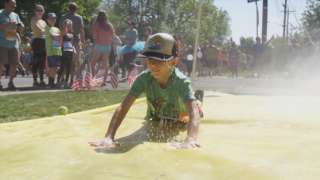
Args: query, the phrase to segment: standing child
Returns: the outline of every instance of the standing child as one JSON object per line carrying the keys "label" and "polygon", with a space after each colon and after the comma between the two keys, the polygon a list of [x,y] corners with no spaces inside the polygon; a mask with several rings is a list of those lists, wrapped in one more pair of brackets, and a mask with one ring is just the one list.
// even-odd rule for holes
{"label": "standing child", "polygon": [[63,23],[62,31],[61,33],[63,36],[63,47],[62,56],[60,62],[60,69],[58,75],[57,83],[57,87],[60,88],[62,87],[62,83],[60,82],[61,78],[62,75],[66,68],[66,77],[64,85],[65,90],[66,89],[71,89],[71,87],[69,83],[69,79],[71,68],[73,53],[76,53],[73,44],[73,35],[72,22],[70,19],[66,19]]}
{"label": "standing child", "polygon": [[60,40],[62,37],[58,28],[54,27],[56,20],[57,16],[53,13],[49,13],[48,16],[47,23],[48,21],[48,26],[45,27],[45,34],[46,52],[48,60],[49,71],[48,76],[49,74],[49,82],[48,87],[50,88],[54,88],[58,87],[54,84],[54,81],[56,74],[58,68],[60,64],[60,58],[62,55],[60,43]]}
{"label": "standing child", "polygon": [[240,54],[237,48],[236,49],[236,45],[233,41],[231,49],[229,52],[230,74],[229,79],[230,77],[234,78],[238,78],[238,70],[239,54]]}
{"label": "standing child", "polygon": [[85,48],[82,49],[82,50],[84,54],[84,62],[82,63],[86,63],[89,59],[90,61],[92,56],[92,52],[93,46],[92,48],[91,40],[89,39],[87,39]]}
{"label": "standing child", "polygon": [[28,37],[26,37],[23,44],[21,45],[22,49],[23,53],[24,51],[24,56],[22,58],[24,67],[26,68],[26,73],[28,77],[29,75],[29,65],[31,62],[31,51],[30,38]]}

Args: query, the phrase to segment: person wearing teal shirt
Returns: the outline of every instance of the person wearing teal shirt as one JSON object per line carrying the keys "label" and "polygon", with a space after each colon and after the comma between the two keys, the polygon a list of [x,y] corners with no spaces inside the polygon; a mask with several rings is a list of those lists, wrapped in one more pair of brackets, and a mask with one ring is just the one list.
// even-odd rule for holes
{"label": "person wearing teal shirt", "polygon": [[[22,24],[19,17],[16,13],[12,12],[15,10],[16,5],[16,1],[14,0],[5,0],[5,8],[0,10],[0,52],[1,56],[0,61],[0,76],[1,74],[2,76],[4,64],[9,64],[10,66],[10,77],[9,81],[8,86],[9,89],[14,90],[16,89],[13,83],[13,78],[15,77],[16,73],[16,68],[19,63],[19,44],[17,40],[16,35],[17,29],[20,33],[24,31],[24,27],[23,22]],[[0,91],[3,87],[1,83],[1,76],[0,77]]]}
{"label": "person wearing teal shirt", "polygon": [[[196,148],[201,146],[196,141],[200,123],[200,114],[201,112],[197,106],[196,99],[192,92],[191,84],[188,78],[177,69],[175,67],[179,61],[178,56],[178,46],[174,39],[171,35],[164,33],[158,33],[149,37],[145,45],[144,51],[137,57],[144,58],[148,58],[148,69],[138,76],[131,88],[131,89],[120,106],[115,112],[111,121],[107,132],[104,139],[88,143],[92,146],[109,146],[113,145],[120,146],[119,142],[115,142],[115,134],[121,123],[134,102],[142,93],[146,93],[147,105],[147,119],[161,122],[165,121],[169,124],[185,123],[186,121],[181,120],[183,122],[175,122],[175,120],[179,121],[182,114],[187,114],[189,117],[189,122],[184,125],[188,127],[187,137],[184,142],[176,146],[178,148]],[[171,128],[175,129],[174,126],[167,125],[163,128]]]}

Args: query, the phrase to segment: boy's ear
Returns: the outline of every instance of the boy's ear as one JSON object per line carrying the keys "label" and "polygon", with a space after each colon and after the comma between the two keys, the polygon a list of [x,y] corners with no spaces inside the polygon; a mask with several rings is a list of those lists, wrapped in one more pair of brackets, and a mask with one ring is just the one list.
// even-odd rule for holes
{"label": "boy's ear", "polygon": [[175,67],[179,62],[179,57],[178,59],[177,57],[173,59],[172,62],[172,66]]}

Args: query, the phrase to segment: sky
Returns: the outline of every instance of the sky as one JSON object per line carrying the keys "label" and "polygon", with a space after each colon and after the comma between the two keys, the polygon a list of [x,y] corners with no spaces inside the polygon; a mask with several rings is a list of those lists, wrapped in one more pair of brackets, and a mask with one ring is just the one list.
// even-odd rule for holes
{"label": "sky", "polygon": [[[214,3],[217,7],[227,11],[231,19],[230,25],[232,32],[232,37],[235,42],[238,43],[241,36],[248,37],[256,37],[256,7],[255,3],[247,3],[247,0],[215,0]],[[279,11],[276,4],[278,4],[281,9],[280,11],[284,11],[282,4],[284,4],[285,0],[269,0],[268,3],[268,22],[269,20],[267,34],[269,39],[273,35],[277,35],[282,36],[283,32],[283,27],[279,24],[283,24],[284,13]],[[302,14],[305,9],[306,4],[306,0],[287,0],[290,11],[294,9],[298,20],[302,19]],[[258,2],[259,14],[260,18],[259,29],[259,36],[261,36],[262,30],[262,0]],[[293,12],[289,16],[289,21],[292,25],[297,27],[298,24]],[[290,29],[289,31],[289,37],[290,35]],[[282,18],[282,20],[279,19]]]}

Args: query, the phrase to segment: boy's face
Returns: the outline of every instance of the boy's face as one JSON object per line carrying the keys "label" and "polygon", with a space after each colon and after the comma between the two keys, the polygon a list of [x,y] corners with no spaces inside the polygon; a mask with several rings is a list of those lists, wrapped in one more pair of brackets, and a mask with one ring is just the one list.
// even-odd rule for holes
{"label": "boy's face", "polygon": [[148,68],[151,72],[154,78],[159,79],[160,79],[167,76],[171,74],[172,70],[172,69],[175,65],[175,64],[174,60],[166,62],[163,62],[156,60],[148,58]]}
{"label": "boy's face", "polygon": [[48,18],[47,21],[50,26],[54,26],[54,25],[56,22],[56,18]]}

